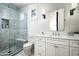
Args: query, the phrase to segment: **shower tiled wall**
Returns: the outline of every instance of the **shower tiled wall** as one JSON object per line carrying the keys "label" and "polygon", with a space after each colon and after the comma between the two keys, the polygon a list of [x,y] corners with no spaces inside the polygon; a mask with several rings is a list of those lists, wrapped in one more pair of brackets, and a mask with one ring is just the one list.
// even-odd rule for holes
{"label": "shower tiled wall", "polygon": [[27,38],[27,29],[26,31],[27,27],[27,18],[26,18],[28,16],[24,14],[26,17],[24,17],[24,19],[21,20],[20,18],[19,24],[20,28],[19,26],[19,37],[26,40]]}
{"label": "shower tiled wall", "polygon": [[[28,15],[23,14],[25,15],[24,19],[20,20],[20,13],[21,13],[19,8],[16,7],[10,4],[6,3],[7,4],[0,3],[0,51],[5,50],[8,48],[15,46],[17,47],[21,47],[20,50],[22,47],[23,42],[16,40],[17,38],[24,39],[26,40],[27,38],[27,29],[26,31],[27,27],[27,17],[26,16]],[[3,29],[1,28],[2,18],[4,19],[8,19],[9,21],[9,29]]]}
{"label": "shower tiled wall", "polygon": [[[0,4],[0,51],[5,49],[8,48],[10,43],[11,43],[11,45],[15,43],[15,41],[19,34],[19,9],[11,5],[7,4]],[[2,17],[4,19],[8,19],[9,21],[9,29],[2,29],[1,27]]]}

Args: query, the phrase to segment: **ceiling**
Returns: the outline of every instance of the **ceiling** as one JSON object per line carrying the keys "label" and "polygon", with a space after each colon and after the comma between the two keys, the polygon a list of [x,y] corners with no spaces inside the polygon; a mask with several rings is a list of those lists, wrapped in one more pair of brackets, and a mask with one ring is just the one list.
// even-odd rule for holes
{"label": "ceiling", "polygon": [[32,3],[10,3],[13,5],[17,7],[18,8],[22,8],[29,5],[30,4]]}
{"label": "ceiling", "polygon": [[[10,3],[13,5],[17,7],[18,8],[22,8],[31,4],[34,4],[32,3]],[[48,3],[51,4],[56,7],[63,6],[63,5],[67,5],[69,3],[65,4],[67,3],[56,3],[52,4],[54,3]],[[46,3],[45,2],[45,4],[46,4]]]}

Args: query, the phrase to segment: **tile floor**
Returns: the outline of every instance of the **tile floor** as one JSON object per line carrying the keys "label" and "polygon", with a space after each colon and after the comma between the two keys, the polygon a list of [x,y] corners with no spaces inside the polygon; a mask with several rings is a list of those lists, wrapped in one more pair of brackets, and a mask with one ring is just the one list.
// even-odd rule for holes
{"label": "tile floor", "polygon": [[15,55],[16,56],[28,56],[26,55],[25,54],[23,49],[22,51]]}
{"label": "tile floor", "polygon": [[[15,55],[16,56],[29,56],[25,54],[23,49],[22,51]],[[31,55],[31,56],[35,56],[33,55],[35,54]]]}

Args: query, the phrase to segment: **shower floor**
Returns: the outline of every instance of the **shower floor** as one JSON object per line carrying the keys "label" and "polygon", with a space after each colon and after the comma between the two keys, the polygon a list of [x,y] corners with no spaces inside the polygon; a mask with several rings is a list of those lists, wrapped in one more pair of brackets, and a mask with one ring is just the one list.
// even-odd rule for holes
{"label": "shower floor", "polygon": [[14,46],[14,47],[9,48],[0,52],[0,56],[12,56],[16,54],[22,50],[22,48]]}
{"label": "shower floor", "polygon": [[[25,54],[23,49],[22,51],[21,51],[18,53],[13,56],[29,56]],[[34,56],[34,54],[30,55],[33,56]]]}
{"label": "shower floor", "polygon": [[15,56],[29,56],[25,54],[23,49],[22,51],[16,54]]}

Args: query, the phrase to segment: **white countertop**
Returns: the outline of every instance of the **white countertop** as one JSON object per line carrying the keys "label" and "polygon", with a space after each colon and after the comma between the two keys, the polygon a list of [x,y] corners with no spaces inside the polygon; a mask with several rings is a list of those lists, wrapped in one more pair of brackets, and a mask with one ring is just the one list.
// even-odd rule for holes
{"label": "white countertop", "polygon": [[74,40],[74,36],[58,36],[46,35],[35,35],[30,37],[47,37],[54,38],[63,39],[67,39]]}

